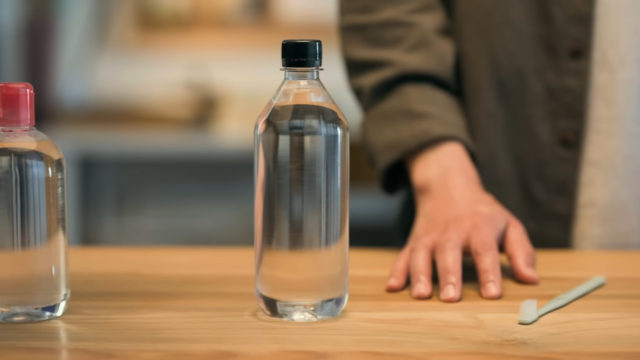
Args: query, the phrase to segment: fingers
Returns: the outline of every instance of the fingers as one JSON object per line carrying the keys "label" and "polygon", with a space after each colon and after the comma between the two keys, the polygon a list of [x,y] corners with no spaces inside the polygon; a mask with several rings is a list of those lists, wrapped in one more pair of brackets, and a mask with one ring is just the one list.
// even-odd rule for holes
{"label": "fingers", "polygon": [[533,247],[530,242],[524,226],[515,218],[511,218],[506,228],[504,243],[504,249],[509,259],[513,269],[515,278],[520,281],[526,283],[534,284],[538,282],[539,278],[535,268],[535,252]]}
{"label": "fingers", "polygon": [[401,290],[405,287],[407,279],[409,265],[410,255],[410,247],[405,247],[398,256],[392,268],[386,287],[386,291],[397,291]]}
{"label": "fingers", "polygon": [[461,296],[462,268],[462,247],[460,242],[454,239],[449,239],[448,241],[444,241],[436,248],[435,253],[440,289],[440,300],[448,302],[454,302],[459,300]]}
{"label": "fingers", "polygon": [[502,280],[499,256],[499,251],[497,241],[494,234],[490,231],[479,228],[469,234],[470,238],[469,247],[474,260],[478,275],[481,295],[487,299],[497,299],[501,297],[502,291]]}
{"label": "fingers", "polygon": [[410,266],[411,294],[413,298],[420,299],[425,299],[430,297],[432,292],[431,271],[432,262],[430,249],[426,246],[417,246],[412,249],[410,257]]}

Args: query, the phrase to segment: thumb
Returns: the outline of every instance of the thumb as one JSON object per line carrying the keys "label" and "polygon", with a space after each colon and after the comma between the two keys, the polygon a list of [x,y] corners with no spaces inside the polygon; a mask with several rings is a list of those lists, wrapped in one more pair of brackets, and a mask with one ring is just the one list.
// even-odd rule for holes
{"label": "thumb", "polygon": [[505,234],[504,245],[504,249],[510,261],[516,280],[530,284],[534,284],[538,283],[539,279],[538,275],[535,269],[536,258],[534,249],[531,244],[525,228],[517,219],[512,217],[509,221]]}

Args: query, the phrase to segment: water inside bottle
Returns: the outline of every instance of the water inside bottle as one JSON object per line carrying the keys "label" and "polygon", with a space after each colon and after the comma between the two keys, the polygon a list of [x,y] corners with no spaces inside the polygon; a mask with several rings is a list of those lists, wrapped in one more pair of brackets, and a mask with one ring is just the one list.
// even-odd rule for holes
{"label": "water inside bottle", "polygon": [[307,104],[275,106],[265,120],[257,126],[256,147],[256,238],[257,256],[256,289],[260,304],[267,313],[295,320],[315,320],[319,318],[337,316],[345,305],[348,291],[348,165],[342,158],[348,158],[348,138],[346,126],[335,111],[327,107]]}
{"label": "water inside bottle", "polygon": [[65,303],[69,293],[66,264],[66,224],[64,184],[64,165],[62,157],[56,158],[35,150],[19,148],[0,148],[0,321],[25,321],[42,320],[60,315],[64,310],[60,304]]}

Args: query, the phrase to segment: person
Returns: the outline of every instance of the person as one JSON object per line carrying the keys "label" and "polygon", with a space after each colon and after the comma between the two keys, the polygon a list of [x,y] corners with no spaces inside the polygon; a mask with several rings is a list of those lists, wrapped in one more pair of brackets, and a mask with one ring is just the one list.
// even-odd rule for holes
{"label": "person", "polygon": [[535,247],[569,247],[576,202],[579,165],[584,137],[595,5],[593,0],[558,1],[548,0],[476,0],[468,1],[412,0],[392,1],[343,0],[340,5],[342,46],[352,87],[365,112],[363,138],[374,166],[380,174],[383,187],[390,192],[409,187],[413,195],[415,215],[407,240],[391,270],[386,290],[402,290],[410,279],[410,295],[420,300],[433,295],[432,262],[436,264],[440,300],[451,302],[461,299],[463,253],[471,253],[476,267],[481,295],[489,300],[501,297],[502,287],[499,250],[503,249],[511,263],[515,279],[532,285],[540,280],[535,268]]}

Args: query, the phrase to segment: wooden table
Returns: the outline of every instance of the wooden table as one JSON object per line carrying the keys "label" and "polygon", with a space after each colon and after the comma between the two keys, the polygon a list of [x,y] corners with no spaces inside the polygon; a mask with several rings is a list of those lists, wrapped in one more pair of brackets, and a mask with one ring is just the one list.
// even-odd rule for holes
{"label": "wooden table", "polygon": [[[472,357],[491,359],[514,358],[640,358],[640,252],[602,252],[540,251],[538,260],[542,283],[537,286],[520,285],[509,279],[505,279],[504,298],[496,301],[480,300],[473,281],[465,284],[462,302],[448,305],[435,299],[423,301],[411,300],[407,291],[391,294],[383,292],[385,279],[396,252],[390,250],[354,249],[351,254],[351,296],[346,310],[339,319],[313,323],[292,323],[268,319],[258,311],[253,295],[253,251],[249,248],[72,248],[70,256],[72,295],[69,311],[60,319],[41,323],[0,325],[0,359],[255,359],[378,359],[400,357],[404,359],[442,358],[455,359]],[[529,326],[517,325],[519,303],[527,297],[545,301],[596,274],[605,274],[609,280],[605,287]]]}

